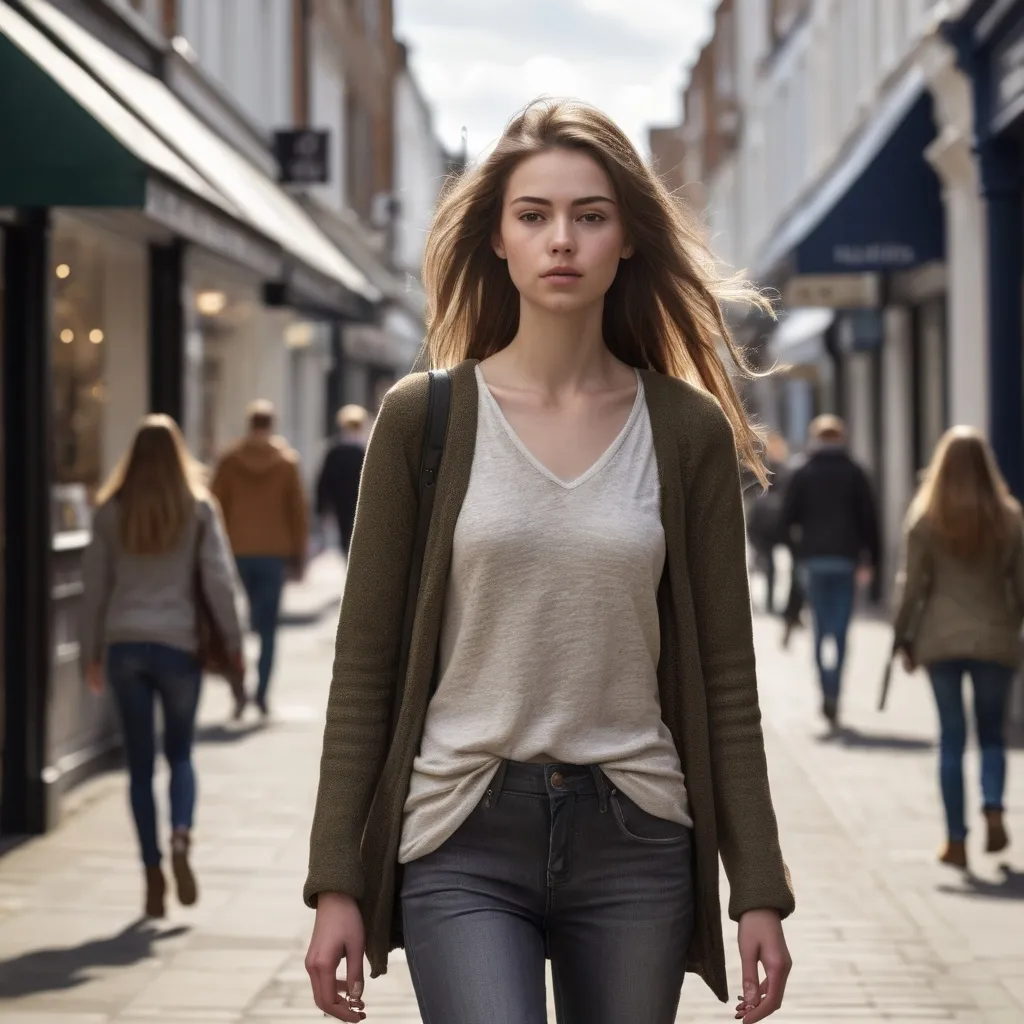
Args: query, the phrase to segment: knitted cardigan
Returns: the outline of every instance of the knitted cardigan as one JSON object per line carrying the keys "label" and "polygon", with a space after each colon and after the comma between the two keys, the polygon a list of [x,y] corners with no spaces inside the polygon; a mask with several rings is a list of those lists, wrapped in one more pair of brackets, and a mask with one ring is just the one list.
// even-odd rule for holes
{"label": "knitted cardigan", "polygon": [[[408,786],[424,723],[439,638],[455,526],[469,481],[474,452],[478,396],[473,359],[453,368],[450,422],[423,566],[404,695],[393,740],[389,730],[416,516],[420,454],[427,409],[428,376],[414,373],[397,384],[384,399],[366,454],[338,632],[303,900],[313,908],[320,892],[340,891],[358,899],[366,927],[366,952],[374,978],[387,970],[388,950],[402,946],[397,853]],[[658,677],[662,714],[680,754],[694,823],[695,925],[686,967],[701,976],[723,1002],[729,998],[719,900],[719,855],[724,863],[730,890],[729,913],[735,921],[748,909],[773,908],[785,918],[794,908],[793,888],[782,855],[768,781],[757,689],[739,473],[732,428],[716,400],[699,389],[649,370],[642,373],[659,471],[667,560],[657,596],[662,629]]]}

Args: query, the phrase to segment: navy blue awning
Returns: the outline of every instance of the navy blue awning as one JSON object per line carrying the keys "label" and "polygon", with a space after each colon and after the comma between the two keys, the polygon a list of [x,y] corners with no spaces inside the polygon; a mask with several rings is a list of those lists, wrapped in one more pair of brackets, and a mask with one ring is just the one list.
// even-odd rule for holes
{"label": "navy blue awning", "polygon": [[939,179],[923,153],[936,136],[931,97],[916,69],[892,90],[878,115],[859,136],[844,159],[788,221],[758,263],[766,273],[783,259],[796,274],[839,274],[906,270],[945,257],[944,214]]}

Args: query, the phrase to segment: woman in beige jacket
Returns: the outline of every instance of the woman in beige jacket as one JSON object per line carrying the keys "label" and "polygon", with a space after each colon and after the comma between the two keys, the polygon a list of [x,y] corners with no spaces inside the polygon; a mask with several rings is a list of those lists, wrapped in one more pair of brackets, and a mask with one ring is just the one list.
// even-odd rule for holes
{"label": "woman in beige jacket", "polygon": [[940,780],[949,837],[940,855],[941,862],[966,868],[964,789],[962,763],[966,737],[966,723],[962,692],[963,676],[971,676],[981,763],[983,805],[987,826],[986,851],[999,852],[1009,844],[1003,820],[1003,797],[1006,770],[1005,715],[1011,683],[1020,658],[1020,632],[1024,607],[1024,533],[1020,506],[1011,496],[986,440],[973,428],[954,427],[942,437],[908,515],[905,537],[905,561],[898,580],[895,633],[906,666],[925,665],[931,678],[940,720]]}

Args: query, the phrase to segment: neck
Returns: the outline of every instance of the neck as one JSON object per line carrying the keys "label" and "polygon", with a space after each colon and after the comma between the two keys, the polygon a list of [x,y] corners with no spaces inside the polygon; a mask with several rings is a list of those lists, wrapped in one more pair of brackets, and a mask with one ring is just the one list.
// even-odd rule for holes
{"label": "neck", "polygon": [[270,441],[272,437],[272,432],[264,430],[251,430],[248,435],[248,439],[253,442],[260,442],[265,443]]}
{"label": "neck", "polygon": [[617,362],[604,343],[602,328],[603,304],[569,315],[552,314],[521,299],[519,326],[516,335],[504,352],[504,362],[521,377],[545,391],[575,390],[594,382],[607,380],[614,372]]}

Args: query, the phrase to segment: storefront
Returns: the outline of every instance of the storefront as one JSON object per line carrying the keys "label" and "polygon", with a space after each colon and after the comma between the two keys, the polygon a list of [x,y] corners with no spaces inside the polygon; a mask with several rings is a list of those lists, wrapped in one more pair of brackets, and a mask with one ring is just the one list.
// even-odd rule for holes
{"label": "storefront", "polygon": [[998,461],[1015,495],[1024,497],[1024,298],[1021,293],[1024,276],[1024,0],[975,0],[959,22],[944,25],[948,40],[955,46],[961,67],[973,83],[976,148],[980,166],[981,190],[987,207],[989,352],[988,357],[989,433]]}
{"label": "storefront", "polygon": [[225,419],[223,385],[239,364],[220,360],[216,348],[230,318],[243,339],[256,324],[264,341],[284,351],[284,330],[299,308],[325,318],[371,319],[376,291],[278,186],[196,118],[160,81],[118,55],[43,0],[25,0],[17,9],[0,2],[0,95],[19,99],[0,105],[0,229],[3,241],[0,313],[3,377],[2,415],[4,554],[3,577],[3,755],[0,833],[44,831],[58,818],[61,793],[116,752],[117,738],[110,701],[93,697],[82,684],[76,610],[82,594],[81,557],[90,537],[92,496],[128,444],[142,413],[166,411],[182,422],[197,453],[210,458],[221,440]]}
{"label": "storefront", "polygon": [[[945,301],[943,292],[922,294],[899,286],[901,281],[933,280],[945,261],[945,219],[939,180],[924,154],[935,135],[932,99],[921,71],[912,67],[892,86],[862,130],[776,234],[759,258],[756,279],[772,281],[781,291],[785,308],[825,307],[835,315],[828,341],[835,362],[831,409],[847,418],[852,453],[869,469],[879,494],[890,556],[916,479],[915,458],[945,412],[945,397],[938,402],[930,392],[916,428],[909,413],[919,387],[918,368],[941,387],[945,379],[945,366],[932,367],[933,360],[944,360],[945,342],[934,337],[947,321],[935,305]],[[795,419],[805,419],[804,407]]]}

